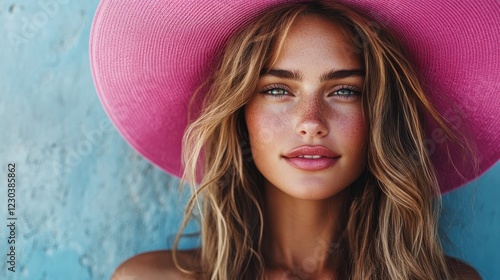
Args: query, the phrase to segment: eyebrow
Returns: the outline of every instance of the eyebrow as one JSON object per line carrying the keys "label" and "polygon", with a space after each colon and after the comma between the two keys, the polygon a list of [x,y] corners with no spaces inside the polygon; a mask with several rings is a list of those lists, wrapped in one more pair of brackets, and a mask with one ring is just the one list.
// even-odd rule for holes
{"label": "eyebrow", "polygon": [[[332,70],[320,76],[320,81],[323,82],[335,79],[340,79],[354,76],[359,77],[365,77],[365,72],[361,69],[344,69],[340,70]],[[280,69],[267,69],[263,68],[259,76],[273,76],[279,78],[295,80],[300,81],[304,78],[300,71],[292,71]]]}

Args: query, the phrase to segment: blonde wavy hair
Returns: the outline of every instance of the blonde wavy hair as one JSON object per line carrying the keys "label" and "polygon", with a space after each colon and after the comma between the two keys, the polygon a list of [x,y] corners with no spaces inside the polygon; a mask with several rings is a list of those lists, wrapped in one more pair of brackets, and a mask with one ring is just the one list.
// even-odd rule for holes
{"label": "blonde wavy hair", "polygon": [[[450,274],[438,235],[437,224],[440,202],[440,190],[425,142],[423,112],[427,112],[447,137],[464,149],[468,148],[452,131],[443,117],[435,110],[423,91],[418,76],[403,50],[391,34],[381,26],[345,6],[315,2],[282,5],[271,9],[233,36],[226,45],[217,68],[206,83],[209,87],[200,116],[189,125],[183,139],[183,160],[186,168],[180,184],[192,186],[192,196],[187,205],[184,221],[174,243],[174,262],[181,271],[197,275],[201,279],[265,279],[265,264],[261,250],[264,221],[262,188],[263,178],[251,160],[248,136],[242,110],[254,93],[262,69],[273,64],[292,24],[299,16],[312,15],[327,19],[341,27],[351,40],[350,50],[359,54],[363,58],[365,69],[365,82],[362,97],[363,110],[368,126],[366,169],[356,183],[349,187],[349,197],[346,209],[346,220],[340,243],[340,251],[332,266],[336,268],[339,277],[347,279],[450,279]],[[181,267],[176,256],[178,243],[185,227],[193,216],[201,225],[201,243],[199,270],[193,271]],[[197,174],[201,174],[202,180],[196,185]]]}

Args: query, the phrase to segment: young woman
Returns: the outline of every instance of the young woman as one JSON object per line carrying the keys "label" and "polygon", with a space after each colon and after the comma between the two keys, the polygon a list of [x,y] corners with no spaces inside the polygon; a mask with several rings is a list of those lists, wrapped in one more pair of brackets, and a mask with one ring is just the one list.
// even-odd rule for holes
{"label": "young woman", "polygon": [[455,131],[430,102],[423,89],[419,74],[396,39],[385,27],[344,5],[315,2],[272,5],[234,32],[215,57],[216,66],[192,99],[203,105],[185,131],[182,150],[185,166],[182,180],[193,187],[193,195],[188,204],[184,226],[194,215],[201,227],[202,248],[187,251],[165,251],[140,254],[123,263],[114,274],[113,279],[234,279],[481,279],[476,271],[465,263],[445,256],[437,234],[440,187],[431,153],[426,145],[425,117],[431,119],[440,131],[466,152],[470,152],[467,138]]}

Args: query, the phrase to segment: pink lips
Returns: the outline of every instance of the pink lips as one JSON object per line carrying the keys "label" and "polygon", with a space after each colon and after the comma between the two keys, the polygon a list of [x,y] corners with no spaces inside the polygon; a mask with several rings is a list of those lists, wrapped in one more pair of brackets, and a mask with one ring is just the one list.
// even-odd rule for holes
{"label": "pink lips", "polygon": [[327,168],[331,166],[337,162],[340,156],[336,154],[328,148],[321,146],[301,146],[293,150],[284,156],[284,158],[288,163],[297,168],[303,170],[310,171],[319,170]]}

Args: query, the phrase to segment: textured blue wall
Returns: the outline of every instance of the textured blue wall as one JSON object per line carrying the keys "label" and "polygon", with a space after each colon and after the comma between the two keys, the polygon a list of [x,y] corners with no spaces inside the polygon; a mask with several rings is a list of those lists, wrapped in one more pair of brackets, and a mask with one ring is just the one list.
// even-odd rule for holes
{"label": "textured blue wall", "polygon": [[[128,257],[144,251],[168,248],[179,225],[185,196],[178,196],[176,186],[177,182],[146,162],[127,146],[109,122],[98,100],[91,78],[88,59],[88,40],[91,21],[98,1],[41,0],[31,1],[0,0],[0,159],[0,279],[108,279],[116,266]],[[449,253],[469,261],[488,279],[500,279],[500,209],[497,200],[500,196],[500,164],[478,180],[477,186],[468,186],[445,196],[444,202],[447,212],[443,217],[442,225],[455,247],[446,246]],[[8,272],[7,259],[8,247],[6,165],[12,161],[17,164],[16,218],[16,273]],[[196,245],[195,241],[187,240],[181,245],[185,248]]]}

